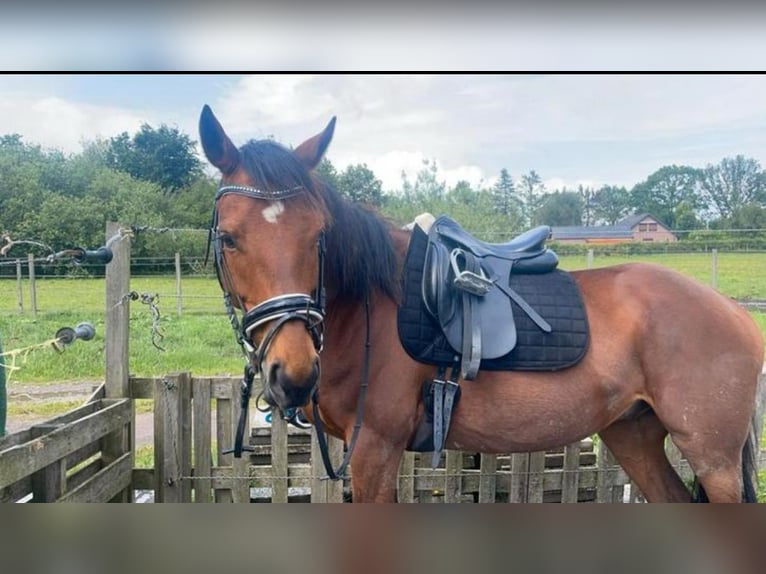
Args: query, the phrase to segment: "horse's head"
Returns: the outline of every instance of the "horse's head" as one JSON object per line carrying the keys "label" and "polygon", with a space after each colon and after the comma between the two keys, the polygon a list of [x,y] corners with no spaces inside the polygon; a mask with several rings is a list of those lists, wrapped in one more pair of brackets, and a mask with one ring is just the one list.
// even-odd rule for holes
{"label": "horse's head", "polygon": [[200,116],[200,137],[206,157],[221,173],[220,187],[216,196],[212,237],[219,282],[231,305],[244,312],[240,326],[233,309],[230,317],[246,348],[255,369],[263,374],[265,400],[283,410],[306,404],[319,376],[319,353],[322,343],[324,230],[328,223],[328,214],[311,173],[320,161],[332,138],[335,119],[320,133],[291,150],[269,140],[251,141],[238,149],[226,134],[209,107],[205,105]]}

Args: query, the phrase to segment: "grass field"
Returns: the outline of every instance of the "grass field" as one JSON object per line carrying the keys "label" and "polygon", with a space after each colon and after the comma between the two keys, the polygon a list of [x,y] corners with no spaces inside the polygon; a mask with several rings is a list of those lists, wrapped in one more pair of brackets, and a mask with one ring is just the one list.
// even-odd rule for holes
{"label": "grass field", "polygon": [[[29,311],[29,287],[26,279],[22,285],[25,313],[18,313],[15,279],[0,279],[0,334],[5,352],[48,341],[61,326],[73,326],[81,321],[90,321],[96,328],[96,338],[90,342],[77,341],[59,354],[50,346],[30,351],[25,357],[0,359],[19,368],[9,372],[9,384],[102,379],[104,369],[104,283],[102,279],[40,278],[36,284],[38,314],[35,319]],[[159,295],[160,327],[164,337],[159,342],[166,350],[162,351],[152,345],[151,329],[152,321],[149,308],[139,302],[131,301],[130,372],[139,376],[156,376],[179,370],[190,371],[197,375],[240,374],[243,361],[223,309],[219,286],[214,277],[183,277],[182,282],[182,316],[176,314],[175,278],[156,277],[133,277],[130,290]],[[719,253],[718,258],[718,288],[727,295],[739,298],[766,299],[766,253]],[[629,257],[619,256],[598,257],[593,261],[596,267],[632,261],[652,261],[672,268],[706,283],[711,281],[711,254],[666,254]],[[570,270],[586,268],[585,257],[562,257],[561,267]],[[751,314],[766,334],[766,313]]]}

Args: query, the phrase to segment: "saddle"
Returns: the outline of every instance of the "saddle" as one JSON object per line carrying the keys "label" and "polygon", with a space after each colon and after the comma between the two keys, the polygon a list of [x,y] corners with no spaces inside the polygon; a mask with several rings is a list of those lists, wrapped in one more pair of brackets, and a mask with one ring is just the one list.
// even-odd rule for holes
{"label": "saddle", "polygon": [[550,234],[550,226],[540,226],[527,231],[506,243],[488,243],[475,238],[445,214],[436,219],[429,230],[422,279],[422,298],[424,307],[440,327],[449,344],[461,358],[461,376],[468,381],[475,378],[482,360],[495,359],[508,355],[516,346],[517,338],[512,301],[544,332],[551,333],[551,325],[510,286],[511,275],[550,273],[556,269],[558,262],[557,255],[543,244]]}
{"label": "saddle", "polygon": [[588,347],[588,320],[577,284],[570,274],[557,268],[557,256],[544,246],[551,229],[546,226],[535,227],[506,243],[485,243],[469,234],[450,218],[443,215],[433,222],[427,234],[419,224],[413,227],[402,273],[402,297],[397,314],[397,326],[400,342],[410,357],[417,361],[438,366],[435,378],[423,382],[421,389],[424,413],[406,449],[418,452],[433,451],[432,466],[437,467],[449,430],[452,412],[460,397],[459,374],[465,379],[473,379],[479,369],[495,371],[554,371],[570,367],[582,359]]}

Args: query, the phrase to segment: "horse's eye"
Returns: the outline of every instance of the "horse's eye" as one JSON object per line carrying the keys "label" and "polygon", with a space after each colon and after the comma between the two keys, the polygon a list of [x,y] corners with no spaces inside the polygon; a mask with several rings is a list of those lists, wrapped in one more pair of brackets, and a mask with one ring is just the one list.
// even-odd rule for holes
{"label": "horse's eye", "polygon": [[235,241],[231,235],[222,233],[218,235],[218,240],[223,248],[231,249],[235,248]]}

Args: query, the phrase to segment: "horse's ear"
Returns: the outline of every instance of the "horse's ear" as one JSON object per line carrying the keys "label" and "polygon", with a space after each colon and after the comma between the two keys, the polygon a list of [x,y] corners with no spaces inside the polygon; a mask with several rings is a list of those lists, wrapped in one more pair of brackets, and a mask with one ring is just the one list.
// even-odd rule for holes
{"label": "horse's ear", "polygon": [[320,133],[307,140],[298,146],[293,152],[304,165],[310,169],[314,169],[319,164],[327,149],[332,139],[336,122],[336,118],[334,115],[325,129]]}
{"label": "horse's ear", "polygon": [[235,170],[239,164],[239,151],[226,134],[219,122],[208,105],[205,105],[202,110],[199,122],[199,128],[201,143],[205,154],[210,163],[220,170],[223,175],[231,174]]}

